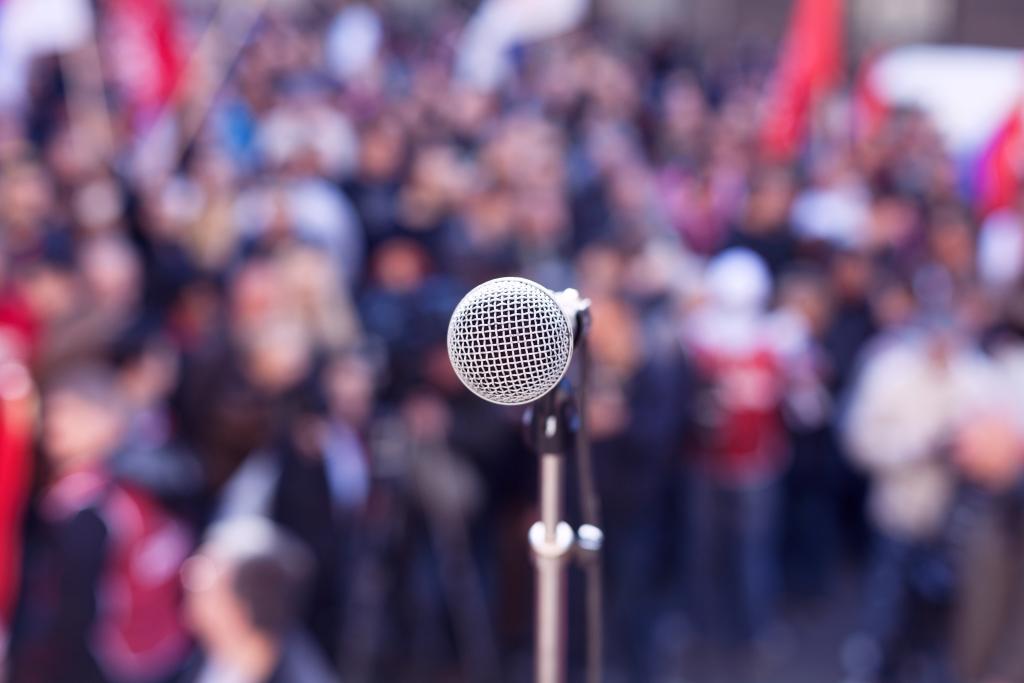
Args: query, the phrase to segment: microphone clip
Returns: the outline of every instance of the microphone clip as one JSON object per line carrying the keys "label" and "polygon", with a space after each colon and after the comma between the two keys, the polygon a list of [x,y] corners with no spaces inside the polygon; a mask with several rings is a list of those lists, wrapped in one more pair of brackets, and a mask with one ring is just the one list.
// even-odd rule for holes
{"label": "microphone clip", "polygon": [[523,417],[526,440],[537,455],[548,453],[567,453],[572,450],[579,427],[579,416],[577,412],[571,382],[564,377],[554,389],[528,406]]}
{"label": "microphone clip", "polygon": [[578,343],[584,336],[590,325],[590,299],[581,297],[580,292],[572,287],[564,290],[552,293],[552,296],[572,326],[575,339]]}

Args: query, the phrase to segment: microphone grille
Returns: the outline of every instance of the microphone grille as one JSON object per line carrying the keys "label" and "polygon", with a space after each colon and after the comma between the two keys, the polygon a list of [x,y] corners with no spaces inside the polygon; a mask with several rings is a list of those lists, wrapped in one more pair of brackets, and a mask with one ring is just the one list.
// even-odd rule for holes
{"label": "microphone grille", "polygon": [[573,334],[568,320],[549,291],[536,283],[522,278],[507,277],[492,280],[480,285],[468,293],[455,309],[450,322],[447,339],[449,356],[454,370],[462,382],[479,397],[498,404],[519,405],[538,399],[556,386],[569,366],[573,348]]}

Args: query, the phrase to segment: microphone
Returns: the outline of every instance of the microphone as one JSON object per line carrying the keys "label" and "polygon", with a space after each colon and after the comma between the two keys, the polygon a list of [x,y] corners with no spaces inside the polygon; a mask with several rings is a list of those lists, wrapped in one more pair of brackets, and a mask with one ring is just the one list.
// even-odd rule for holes
{"label": "microphone", "polygon": [[545,395],[559,383],[571,363],[579,315],[589,307],[589,300],[581,299],[576,289],[554,292],[530,280],[517,277],[504,277],[488,281],[471,290],[455,308],[448,328],[447,343],[450,361],[458,377],[469,390],[484,400],[501,405],[519,405],[531,402]]}
{"label": "microphone", "polygon": [[[584,401],[586,357],[582,358],[579,395],[573,395],[571,387],[553,393],[569,368],[575,345],[585,354],[584,338],[589,324],[589,301],[572,288],[556,293],[530,280],[508,276],[486,282],[471,290],[457,305],[449,324],[447,339],[449,357],[456,374],[470,391],[489,402],[504,405],[518,405],[538,401],[528,412],[533,448],[539,456],[540,520],[531,527],[528,536],[536,573],[535,591],[534,680],[540,683],[563,683],[567,680],[568,564],[574,556],[585,559],[588,680],[601,680],[601,576],[599,559],[602,535],[598,526],[599,513],[582,410],[576,420],[571,412]],[[565,454],[571,450],[578,459],[583,520],[579,540],[564,518]]]}

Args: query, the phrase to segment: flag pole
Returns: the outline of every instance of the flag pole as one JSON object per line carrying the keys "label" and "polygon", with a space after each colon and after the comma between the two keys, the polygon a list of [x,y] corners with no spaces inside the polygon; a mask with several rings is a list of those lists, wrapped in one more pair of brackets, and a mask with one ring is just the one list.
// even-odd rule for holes
{"label": "flag pole", "polygon": [[190,84],[194,82],[205,66],[206,55],[222,51],[223,60],[208,60],[213,65],[205,79],[209,85],[192,101],[176,135],[175,155],[171,162],[171,168],[176,166],[185,150],[199,135],[220,89],[227,80],[233,65],[246,43],[247,38],[264,12],[270,0],[254,0],[245,4],[250,10],[231,33],[238,38],[225,47],[224,43],[225,33],[222,29],[222,16],[237,4],[222,0],[206,28],[201,35],[180,75],[172,93],[163,104],[156,119],[143,134],[136,149],[136,161],[144,164],[151,149],[157,153],[165,132],[179,114],[176,103],[183,98]]}

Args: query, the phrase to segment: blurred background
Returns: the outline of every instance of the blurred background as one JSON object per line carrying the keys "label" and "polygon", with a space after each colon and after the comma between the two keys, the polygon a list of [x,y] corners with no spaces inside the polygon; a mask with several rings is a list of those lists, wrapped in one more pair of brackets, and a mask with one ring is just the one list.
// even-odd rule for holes
{"label": "blurred background", "polygon": [[[594,301],[587,417],[604,507],[607,681],[701,683],[1024,683],[1024,50],[1024,6],[1011,0],[414,0],[0,0],[0,677],[9,683],[514,682],[531,678],[532,576],[525,531],[536,518],[536,460],[522,439],[521,410],[488,405],[463,389],[448,364],[444,337],[450,312],[469,288],[491,277],[520,274],[555,289],[573,286]],[[582,671],[580,596],[573,594],[572,669]]]}

